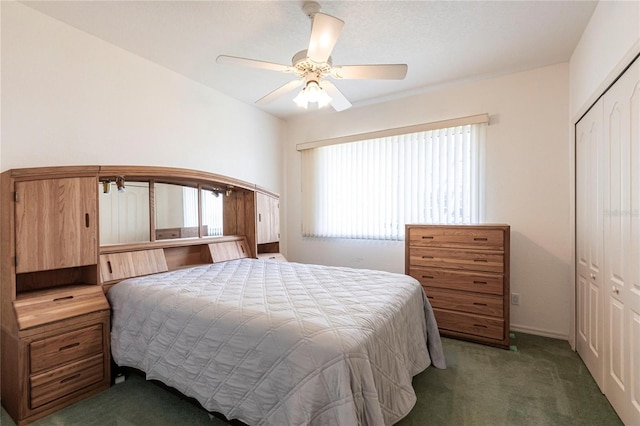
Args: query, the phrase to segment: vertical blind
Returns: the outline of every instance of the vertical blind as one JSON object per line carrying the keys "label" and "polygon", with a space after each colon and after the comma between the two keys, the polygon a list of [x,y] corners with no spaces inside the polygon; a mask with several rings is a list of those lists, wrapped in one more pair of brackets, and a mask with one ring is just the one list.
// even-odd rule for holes
{"label": "vertical blind", "polygon": [[[219,194],[221,193],[206,189],[202,189],[201,193],[202,211],[202,220],[204,228],[204,236],[219,236],[223,235],[223,197]],[[198,190],[190,187],[185,187],[182,189],[183,197],[183,222],[185,227],[198,227]]]}
{"label": "vertical blind", "polygon": [[202,189],[202,218],[206,236],[219,236],[223,235],[223,201],[224,197],[218,192],[210,190]]}
{"label": "vertical blind", "polygon": [[198,227],[198,189],[191,187],[182,187],[183,205],[183,227]]}
{"label": "vertical blind", "polygon": [[481,188],[480,157],[486,124],[471,124],[306,149],[302,151],[303,236],[393,240],[403,240],[406,223],[428,223],[461,224],[479,222]]}

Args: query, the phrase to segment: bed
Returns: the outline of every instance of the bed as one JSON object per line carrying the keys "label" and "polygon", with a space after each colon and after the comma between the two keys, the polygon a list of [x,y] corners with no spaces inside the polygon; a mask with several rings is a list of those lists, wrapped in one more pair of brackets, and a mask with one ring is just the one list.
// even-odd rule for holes
{"label": "bed", "polygon": [[431,365],[446,368],[436,323],[430,306],[418,282],[409,276],[378,271],[248,259],[240,259],[124,280],[107,293],[113,312],[111,342],[113,359],[120,366],[132,367],[198,401],[205,409],[251,425],[390,425],[407,415],[416,401],[411,378]]}

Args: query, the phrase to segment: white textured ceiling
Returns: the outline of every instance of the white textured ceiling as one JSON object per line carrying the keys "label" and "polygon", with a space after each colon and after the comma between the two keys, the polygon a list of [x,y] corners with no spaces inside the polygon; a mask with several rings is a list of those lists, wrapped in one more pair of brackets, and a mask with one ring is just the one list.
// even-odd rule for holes
{"label": "white textured ceiling", "polygon": [[[590,1],[326,1],[321,3],[322,11],[346,21],[332,55],[334,65],[393,63],[408,63],[408,73],[404,81],[374,80],[342,80],[335,83],[355,107],[393,97],[406,96],[443,85],[510,73],[568,61],[596,5]],[[308,47],[311,20],[301,11],[303,1],[29,1],[23,3],[36,10],[249,104],[292,79],[292,75],[270,71],[216,64],[216,56],[223,54],[288,64],[295,53]],[[295,91],[260,109],[283,118],[305,112],[292,103]]]}

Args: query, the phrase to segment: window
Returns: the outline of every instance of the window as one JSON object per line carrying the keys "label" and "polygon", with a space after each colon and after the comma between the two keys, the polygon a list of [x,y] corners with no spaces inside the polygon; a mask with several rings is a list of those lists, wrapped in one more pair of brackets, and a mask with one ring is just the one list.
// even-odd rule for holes
{"label": "window", "polygon": [[405,223],[428,223],[461,224],[478,222],[480,218],[480,157],[485,124],[474,123],[444,128],[418,131],[344,143],[337,143],[302,150],[303,236],[391,240],[404,240]]}

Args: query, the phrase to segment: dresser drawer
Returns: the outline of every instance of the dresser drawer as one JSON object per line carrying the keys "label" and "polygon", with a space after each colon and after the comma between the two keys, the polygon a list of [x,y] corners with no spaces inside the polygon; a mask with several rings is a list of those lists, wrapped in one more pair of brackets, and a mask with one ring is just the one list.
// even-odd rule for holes
{"label": "dresser drawer", "polygon": [[31,374],[36,373],[60,365],[95,354],[103,353],[103,327],[101,323],[96,325],[36,341],[30,344],[30,356]]}
{"label": "dresser drawer", "polygon": [[503,275],[491,274],[485,274],[473,272],[454,271],[439,269],[432,269],[417,267],[410,267],[410,275],[419,281],[423,286],[476,292],[481,293],[493,294],[503,296],[504,280]]}
{"label": "dresser drawer", "polygon": [[502,317],[503,313],[503,300],[501,296],[487,295],[444,290],[437,288],[423,287],[424,290],[433,308],[439,308],[497,317]]}
{"label": "dresser drawer", "polygon": [[417,227],[409,229],[409,244],[413,246],[438,247],[476,247],[484,249],[504,250],[504,238],[503,231],[499,229],[482,229],[470,227],[430,227]]}
{"label": "dresser drawer", "polygon": [[441,331],[450,331],[499,340],[504,340],[504,321],[500,319],[471,314],[438,309],[434,308],[434,312],[438,326]]}
{"label": "dresser drawer", "polygon": [[474,271],[502,273],[504,266],[502,253],[452,249],[412,247],[410,257],[410,265],[443,268],[450,268]]}
{"label": "dresser drawer", "polygon": [[33,375],[30,380],[30,407],[34,409],[57,399],[103,380],[104,376],[103,354],[99,354],[87,359],[81,360],[47,372],[37,375]]}

